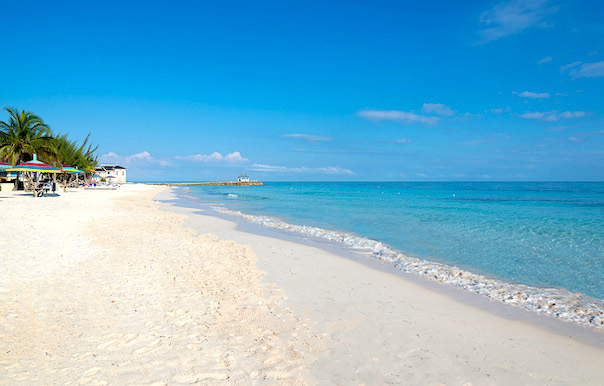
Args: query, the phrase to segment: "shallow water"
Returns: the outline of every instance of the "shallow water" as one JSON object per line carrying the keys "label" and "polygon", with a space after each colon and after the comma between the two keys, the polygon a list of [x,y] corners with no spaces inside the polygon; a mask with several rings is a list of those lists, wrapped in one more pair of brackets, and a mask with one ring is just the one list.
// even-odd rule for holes
{"label": "shallow water", "polygon": [[556,315],[571,312],[566,308],[600,308],[602,302],[576,293],[580,292],[596,298],[604,299],[604,183],[455,183],[451,182],[439,183],[324,183],[293,182],[289,183],[267,183],[263,186],[196,186],[186,188],[186,193],[205,202],[222,207],[231,212],[238,211],[251,221],[345,244],[349,247],[370,252],[378,258],[391,261],[401,269],[452,284],[508,302],[527,303],[527,308],[552,311]]}

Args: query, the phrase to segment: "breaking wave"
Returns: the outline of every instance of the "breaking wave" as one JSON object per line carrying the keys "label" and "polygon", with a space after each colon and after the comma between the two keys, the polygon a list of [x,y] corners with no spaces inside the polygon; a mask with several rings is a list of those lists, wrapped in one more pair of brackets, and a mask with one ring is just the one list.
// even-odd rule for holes
{"label": "breaking wave", "polygon": [[572,292],[562,288],[541,288],[490,278],[452,266],[405,255],[378,241],[350,233],[328,230],[316,227],[290,224],[275,218],[264,216],[255,216],[217,206],[211,206],[217,212],[241,217],[251,222],[265,226],[304,235],[309,237],[336,243],[383,261],[387,261],[402,271],[422,277],[426,279],[448,284],[486,297],[529,310],[545,314],[579,324],[604,329],[604,301],[579,292]]}

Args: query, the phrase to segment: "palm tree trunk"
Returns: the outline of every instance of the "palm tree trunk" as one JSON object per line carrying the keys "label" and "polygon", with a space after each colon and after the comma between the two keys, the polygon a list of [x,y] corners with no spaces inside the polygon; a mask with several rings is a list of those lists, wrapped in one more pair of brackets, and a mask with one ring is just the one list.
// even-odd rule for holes
{"label": "palm tree trunk", "polygon": [[14,181],[14,184],[13,191],[17,191],[19,186],[19,181],[20,173],[18,170],[16,178]]}

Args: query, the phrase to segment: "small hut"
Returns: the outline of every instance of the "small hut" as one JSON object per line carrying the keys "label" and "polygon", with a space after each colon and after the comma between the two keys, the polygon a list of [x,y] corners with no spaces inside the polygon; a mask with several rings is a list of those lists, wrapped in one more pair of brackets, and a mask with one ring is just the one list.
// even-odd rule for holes
{"label": "small hut", "polygon": [[248,182],[250,181],[249,176],[242,172],[238,177],[238,182]]}

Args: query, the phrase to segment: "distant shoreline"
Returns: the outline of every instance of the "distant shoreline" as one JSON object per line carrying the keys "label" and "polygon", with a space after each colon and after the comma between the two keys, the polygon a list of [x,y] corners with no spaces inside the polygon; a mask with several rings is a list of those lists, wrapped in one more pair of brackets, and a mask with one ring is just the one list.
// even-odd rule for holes
{"label": "distant shoreline", "polygon": [[229,182],[182,182],[176,183],[170,182],[166,182],[144,183],[150,185],[176,186],[188,186],[197,185],[210,186],[214,185],[215,186],[225,186],[232,185],[247,186],[251,185],[258,186],[263,185],[263,183],[259,181],[251,181],[247,182],[241,181],[242,182],[234,181]]}

